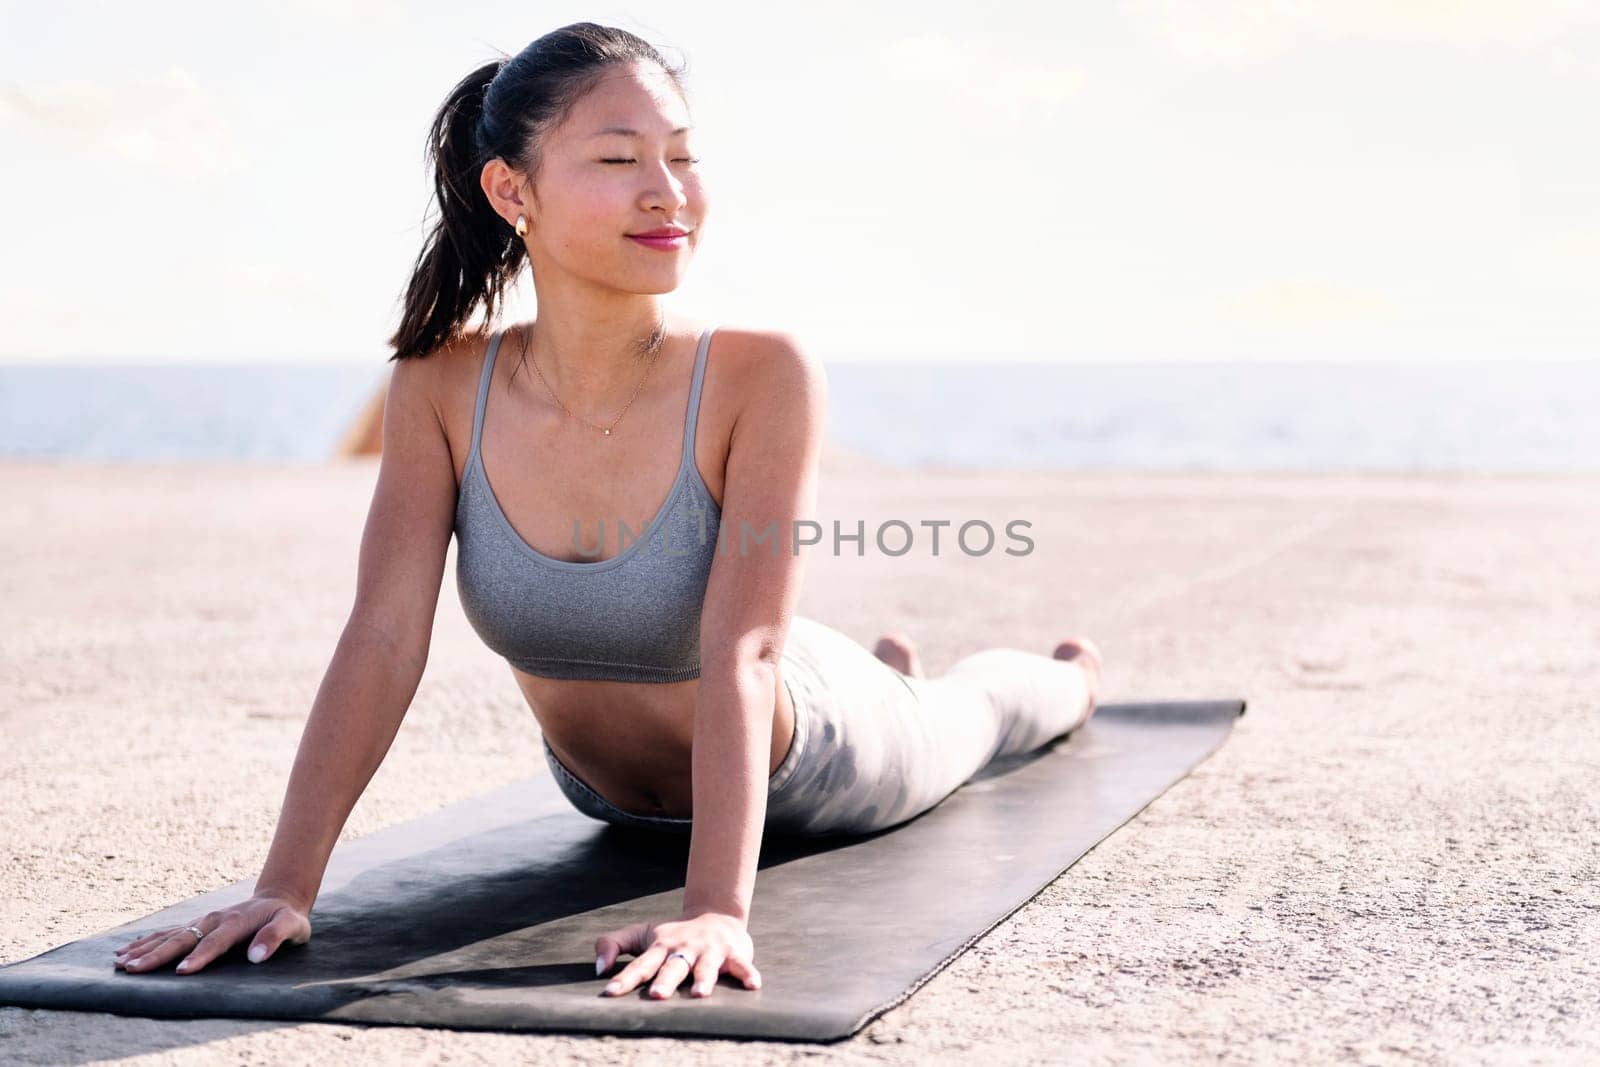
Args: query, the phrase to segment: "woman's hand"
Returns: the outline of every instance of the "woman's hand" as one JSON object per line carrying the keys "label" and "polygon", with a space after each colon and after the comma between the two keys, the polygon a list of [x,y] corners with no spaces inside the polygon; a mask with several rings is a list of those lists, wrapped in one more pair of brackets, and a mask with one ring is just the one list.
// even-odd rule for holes
{"label": "woman's hand", "polygon": [[[627,993],[653,977],[650,996],[662,999],[672,996],[683,979],[691,973],[695,976],[689,995],[699,997],[710,996],[720,974],[727,970],[752,990],[761,988],[761,977],[753,964],[754,946],[742,919],[712,910],[693,913],[685,912],[678,920],[661,924],[639,923],[604,934],[596,940],[597,972],[602,974],[613,965],[620,954],[629,953],[637,957],[605,987],[602,995],[614,996]],[[669,955],[680,951],[689,959]]]}
{"label": "woman's hand", "polygon": [[[163,967],[175,958],[183,957],[176,967],[177,973],[188,974],[199,970],[238,943],[256,934],[247,956],[253,962],[265,961],[284,941],[304,945],[312,935],[308,909],[284,897],[271,894],[257,894],[248,900],[219,911],[213,911],[187,925],[164,928],[128,943],[114,955],[114,965],[130,973],[144,973]],[[198,939],[195,930],[204,935]]]}

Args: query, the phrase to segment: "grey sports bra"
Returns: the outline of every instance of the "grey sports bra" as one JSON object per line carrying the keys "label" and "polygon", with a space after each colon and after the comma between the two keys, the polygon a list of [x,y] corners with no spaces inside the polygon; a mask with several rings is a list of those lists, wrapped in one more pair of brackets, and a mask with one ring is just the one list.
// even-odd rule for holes
{"label": "grey sports bra", "polygon": [[485,473],[481,451],[483,418],[502,332],[497,330],[487,346],[476,403],[470,448],[458,493],[454,527],[457,544],[456,584],[465,616],[486,645],[521,671],[546,677],[644,682],[675,682],[700,676],[699,628],[705,591],[716,549],[721,513],[699,473],[694,457],[695,429],[712,326],[700,336],[691,382],[678,472],[662,508],[639,536],[624,522],[609,539],[602,526],[601,549],[610,541],[625,544],[616,556],[593,562],[560,560],[536,551],[517,533],[502,510]]}

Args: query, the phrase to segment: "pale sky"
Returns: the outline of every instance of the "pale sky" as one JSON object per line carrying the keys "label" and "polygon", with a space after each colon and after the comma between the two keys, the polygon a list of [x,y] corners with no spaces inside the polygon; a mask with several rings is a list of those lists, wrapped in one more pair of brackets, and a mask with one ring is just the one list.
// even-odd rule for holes
{"label": "pale sky", "polygon": [[[337,360],[381,364],[422,232],[430,185],[421,157],[428,124],[452,85],[474,67],[574,20],[621,25],[684,60],[712,208],[686,285],[664,299],[691,317],[790,331],[827,359],[1593,359],[1600,355],[1600,159],[1600,5],[1590,0],[1108,0],[1102,3],[811,2],[776,7],[729,3],[399,3],[282,0],[269,4],[6,2],[0,105],[5,247],[0,273],[1,361]],[[534,314],[531,285],[512,314]]]}

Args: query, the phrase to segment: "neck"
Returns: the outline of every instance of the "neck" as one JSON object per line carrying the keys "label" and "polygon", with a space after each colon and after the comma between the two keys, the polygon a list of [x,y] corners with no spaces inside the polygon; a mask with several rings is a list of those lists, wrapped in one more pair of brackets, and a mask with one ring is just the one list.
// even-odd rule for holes
{"label": "neck", "polygon": [[665,323],[655,316],[618,321],[602,320],[564,321],[542,313],[530,327],[520,329],[529,359],[567,407],[591,417],[631,394],[659,352],[665,337]]}

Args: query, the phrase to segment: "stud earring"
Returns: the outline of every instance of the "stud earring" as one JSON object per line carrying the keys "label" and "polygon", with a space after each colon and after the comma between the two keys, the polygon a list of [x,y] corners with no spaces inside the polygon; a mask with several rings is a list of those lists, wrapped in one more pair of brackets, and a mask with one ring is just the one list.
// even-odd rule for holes
{"label": "stud earring", "polygon": [[526,237],[528,230],[527,220],[524,215],[518,214],[515,226],[516,233],[520,237]]}

